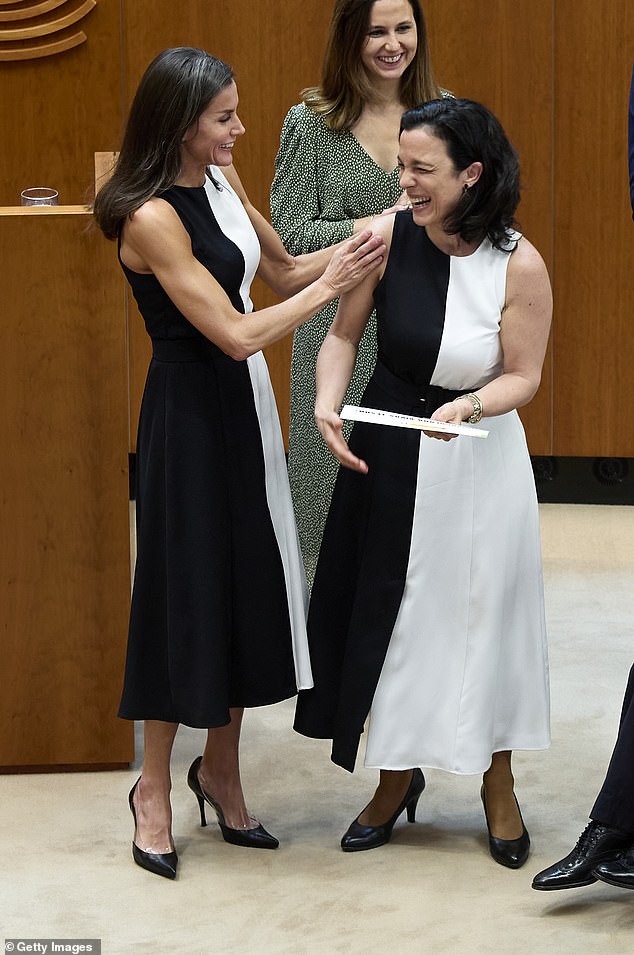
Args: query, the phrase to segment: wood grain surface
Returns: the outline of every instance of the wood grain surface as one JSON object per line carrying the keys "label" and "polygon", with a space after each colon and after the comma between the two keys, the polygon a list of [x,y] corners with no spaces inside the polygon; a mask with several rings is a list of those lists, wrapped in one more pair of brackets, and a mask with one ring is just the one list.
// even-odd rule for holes
{"label": "wood grain surface", "polygon": [[0,219],[0,256],[3,263],[3,292],[11,308],[4,308],[0,332],[0,424],[5,452],[0,456],[0,522],[3,544],[0,550],[0,629],[2,633],[3,692],[0,696],[0,765],[69,765],[126,763],[133,757],[132,725],[116,718],[123,669],[130,587],[127,481],[127,413],[126,348],[122,279],[98,233],[86,230],[92,218],[84,212],[61,214],[45,209]]}

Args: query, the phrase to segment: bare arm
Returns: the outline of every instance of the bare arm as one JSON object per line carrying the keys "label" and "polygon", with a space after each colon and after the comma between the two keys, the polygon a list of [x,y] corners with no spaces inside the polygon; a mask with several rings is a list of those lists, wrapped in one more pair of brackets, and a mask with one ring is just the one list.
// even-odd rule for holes
{"label": "bare arm", "polygon": [[169,297],[192,325],[234,359],[242,360],[282,337],[307,320],[326,303],[363,279],[382,260],[384,248],[382,240],[367,233],[351,240],[336,252],[323,275],[286,302],[246,315],[235,310],[223,289],[208,271],[192,254],[191,241],[176,212],[165,200],[154,198],[145,203],[125,224],[121,246],[121,257],[128,267],[138,272],[154,274]]}
{"label": "bare arm", "polygon": [[[342,434],[343,423],[338,414],[354,370],[358,346],[373,308],[373,294],[383,272],[383,268],[372,272],[357,286],[341,296],[335,318],[319,352],[316,369],[316,391],[315,418],[318,428],[330,450],[342,465],[367,474],[367,464],[352,454]],[[377,232],[382,235],[389,248],[394,218],[392,217],[377,225]]]}
{"label": "bare arm", "polygon": [[295,294],[319,277],[325,270],[335,250],[343,245],[343,241],[307,254],[294,256],[287,252],[280,238],[271,225],[250,201],[235,169],[232,165],[222,171],[241,200],[258,238],[261,249],[261,257],[258,273],[268,286],[280,295],[287,296]]}
{"label": "bare arm", "polygon": [[[549,278],[542,257],[528,241],[522,237],[508,264],[506,288],[506,303],[501,317],[500,331],[504,365],[502,375],[476,391],[482,403],[483,415],[487,417],[501,415],[527,404],[535,394],[540,384],[542,367],[547,347],[552,314],[552,296]],[[442,406],[431,416],[435,419],[457,423],[468,419],[473,412],[473,405],[468,399],[460,398]]]}

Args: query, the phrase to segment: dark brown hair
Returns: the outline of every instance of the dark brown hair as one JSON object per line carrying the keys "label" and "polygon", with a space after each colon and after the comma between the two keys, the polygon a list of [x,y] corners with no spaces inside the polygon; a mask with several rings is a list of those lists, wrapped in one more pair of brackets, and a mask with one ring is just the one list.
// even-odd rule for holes
{"label": "dark brown hair", "polygon": [[95,220],[107,238],[119,238],[125,219],[151,197],[169,188],[179,176],[181,165],[181,145],[184,134],[217,95],[233,81],[233,72],[228,65],[200,49],[181,47],[164,50],[154,59],[143,75],[132,104],[118,160],[111,178],[96,195],[93,208]]}
{"label": "dark brown hair", "polygon": [[[321,86],[303,89],[302,97],[307,106],[322,116],[331,129],[351,128],[360,117],[364,104],[372,98],[372,86],[363,66],[361,55],[370,24],[372,8],[376,0],[335,0],[322,69]],[[418,42],[416,54],[401,79],[401,96],[404,107],[410,108],[422,102],[439,97],[442,92],[436,84],[430,58],[425,20],[419,0],[408,0],[417,29]]]}

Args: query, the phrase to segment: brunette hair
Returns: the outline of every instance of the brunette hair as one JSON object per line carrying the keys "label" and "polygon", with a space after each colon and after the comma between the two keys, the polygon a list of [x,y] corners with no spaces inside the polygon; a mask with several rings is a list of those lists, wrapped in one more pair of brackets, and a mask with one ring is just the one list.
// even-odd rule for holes
{"label": "brunette hair", "polygon": [[[328,127],[338,130],[351,127],[360,117],[364,104],[372,98],[372,86],[363,66],[361,56],[363,45],[367,37],[374,0],[335,0],[322,68],[321,85],[304,89],[301,95],[307,106],[322,116]],[[419,0],[408,0],[416,26],[418,39],[416,54],[401,79],[401,95],[404,105],[409,108],[429,99],[439,97],[442,93],[436,83],[430,58],[425,20]]]}
{"label": "brunette hair", "polygon": [[233,71],[228,65],[200,49],[180,47],[164,50],[154,59],[143,75],[132,103],[120,153],[111,178],[100,190],[95,198],[93,210],[96,221],[106,237],[112,239],[119,237],[126,218],[151,197],[169,188],[179,175],[181,166],[181,143],[187,129],[195,123],[214,97],[224,90],[233,80]]}
{"label": "brunette hair", "polygon": [[461,197],[453,211],[445,221],[444,228],[449,234],[458,235],[466,241],[483,240],[486,236],[495,248],[509,253],[514,247],[512,234],[515,223],[515,214],[520,198],[519,163],[518,156],[499,122],[487,107],[471,100],[459,98],[434,99],[404,113],[401,122],[400,133],[422,127],[427,127],[432,134],[446,143],[447,152],[457,172],[464,170],[473,162],[480,162],[483,166],[481,176]]}

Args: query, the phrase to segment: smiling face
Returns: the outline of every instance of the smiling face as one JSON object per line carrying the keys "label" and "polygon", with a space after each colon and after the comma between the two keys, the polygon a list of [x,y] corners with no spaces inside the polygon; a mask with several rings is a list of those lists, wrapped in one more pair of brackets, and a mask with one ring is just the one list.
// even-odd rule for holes
{"label": "smiling face", "polygon": [[400,79],[415,57],[417,48],[417,29],[409,0],[375,0],[371,9],[366,39],[361,52],[362,63],[370,79],[374,81],[379,80]]}
{"label": "smiling face", "polygon": [[483,165],[476,161],[462,171],[456,169],[447,149],[446,143],[435,135],[430,127],[421,126],[404,132],[400,136],[398,161],[400,172],[400,186],[406,191],[412,206],[414,222],[418,225],[443,231],[443,223],[455,208],[465,189],[471,187],[481,175]]}
{"label": "smiling face", "polygon": [[211,164],[221,167],[231,166],[233,160],[232,151],[237,138],[244,134],[245,130],[237,115],[238,97],[236,82],[232,82],[213,98],[194,124],[187,130],[181,145],[182,178],[187,177],[188,173],[200,176],[200,170]]}

